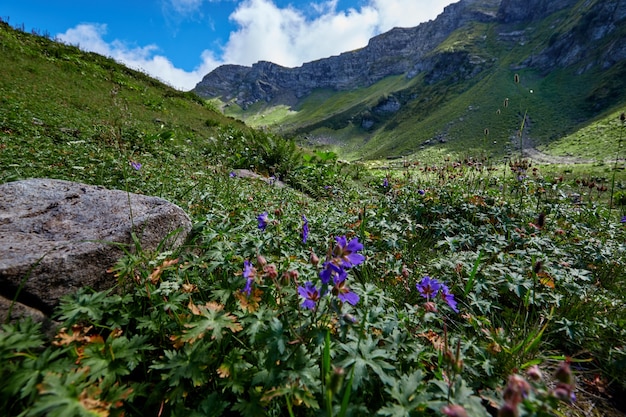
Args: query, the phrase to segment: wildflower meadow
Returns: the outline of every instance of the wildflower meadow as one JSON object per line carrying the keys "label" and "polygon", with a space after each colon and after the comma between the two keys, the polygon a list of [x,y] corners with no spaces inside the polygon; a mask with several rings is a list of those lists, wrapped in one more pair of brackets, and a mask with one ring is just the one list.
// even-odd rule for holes
{"label": "wildflower meadow", "polygon": [[[621,416],[626,408],[626,181],[621,146],[626,116],[603,119],[603,143],[619,144],[590,164],[540,165],[525,156],[523,132],[529,113],[521,105],[511,120],[522,118],[520,137],[509,138],[512,129],[486,128],[481,149],[435,148],[396,160],[342,162],[336,152],[313,142],[310,150],[269,131],[251,129],[193,94],[177,91],[100,55],[82,53],[78,48],[12,29],[0,21],[3,68],[0,86],[0,181],[42,177],[64,179],[165,198],[183,208],[193,220],[192,232],[182,247],[161,246],[153,252],[132,244],[115,264],[106,266],[114,286],[105,292],[85,287],[62,299],[48,327],[27,319],[12,323],[0,316],[0,415],[25,417],[126,416],[362,417]],[[461,122],[461,114],[445,115],[471,138],[476,130]],[[509,144],[509,152],[489,148],[487,137]]]}
{"label": "wildflower meadow", "polygon": [[[95,292],[87,287],[64,299],[55,316],[59,324],[49,343],[39,326],[28,321],[4,325],[0,340],[1,372],[0,405],[6,415],[40,416],[99,415],[211,416],[230,415],[255,416],[522,416],[580,415],[591,389],[623,390],[624,352],[624,225],[621,213],[609,209],[603,197],[587,194],[582,202],[571,200],[579,184],[541,175],[540,169],[520,179],[519,164],[505,167],[517,175],[503,175],[467,160],[427,168],[416,164],[378,174],[333,161],[306,168],[332,178],[332,182],[309,182],[305,187],[319,187],[316,198],[292,188],[234,175],[230,167],[217,171],[186,197],[195,220],[191,238],[183,248],[149,253],[136,248],[110,269],[118,283],[111,291]],[[145,174],[152,167],[144,164],[129,175]]]}

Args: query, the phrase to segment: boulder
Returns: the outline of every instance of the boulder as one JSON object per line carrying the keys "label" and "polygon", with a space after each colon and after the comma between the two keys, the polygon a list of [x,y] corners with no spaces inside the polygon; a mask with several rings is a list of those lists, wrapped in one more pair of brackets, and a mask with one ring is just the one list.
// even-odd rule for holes
{"label": "boulder", "polygon": [[136,234],[143,250],[155,250],[161,243],[164,250],[176,248],[184,242],[191,228],[190,218],[181,208],[163,199],[83,184],[53,179],[30,179],[0,185],[0,295],[5,299],[0,304],[0,322],[4,321],[8,313],[9,300],[18,302],[12,312],[13,317],[21,312],[40,320],[38,313],[30,314],[34,308],[49,317],[63,296],[87,285],[96,290],[105,290],[117,284],[116,278],[106,271],[125,253],[120,246],[133,250],[131,231]]}

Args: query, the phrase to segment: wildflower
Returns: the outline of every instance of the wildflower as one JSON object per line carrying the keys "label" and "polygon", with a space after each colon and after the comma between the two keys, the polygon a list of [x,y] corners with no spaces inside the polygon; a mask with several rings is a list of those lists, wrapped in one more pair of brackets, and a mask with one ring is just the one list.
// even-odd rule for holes
{"label": "wildflower", "polygon": [[303,286],[299,286],[298,291],[299,295],[305,299],[303,300],[302,307],[309,309],[314,309],[318,300],[320,299],[320,293],[317,289],[314,284],[309,281]]}
{"label": "wildflower", "polygon": [[243,276],[247,279],[246,284],[243,290],[242,291],[246,293],[249,296],[251,292],[253,283],[256,275],[256,270],[248,260],[244,260],[244,263]]}
{"label": "wildflower", "polygon": [[622,223],[626,223],[626,215],[622,217],[620,222]]}
{"label": "wildflower", "polygon": [[449,289],[445,284],[441,284],[441,291],[440,295],[442,298],[449,306],[454,312],[458,313],[459,311],[457,308],[457,303],[452,293],[450,293]]}
{"label": "wildflower", "polygon": [[421,189],[419,191],[418,189],[418,194],[423,196],[426,193],[425,190]]}
{"label": "wildflower", "polygon": [[265,230],[269,222],[268,212],[264,212],[257,217],[258,223],[258,228],[263,231]]}
{"label": "wildflower", "polygon": [[343,266],[349,268],[357,265],[361,263],[365,260],[364,256],[355,252],[363,250],[363,245],[359,242],[357,237],[353,238],[349,243],[345,236],[337,236],[336,239],[337,244],[332,253]]}
{"label": "wildflower", "polygon": [[332,279],[336,276],[343,275],[347,275],[347,272],[341,267],[330,261],[326,261],[323,265],[319,275],[321,279],[322,283],[326,285],[330,283]]}
{"label": "wildflower", "polygon": [[231,178],[234,178],[238,175],[233,171],[232,170],[229,174],[230,179]]}
{"label": "wildflower", "polygon": [[345,284],[345,280],[347,276],[347,272],[343,274],[339,274],[334,277],[334,283],[333,292],[342,302],[346,302],[354,306],[359,301],[360,297],[355,293],[351,291]]}
{"label": "wildflower", "polygon": [[137,162],[132,160],[129,162],[131,166],[134,170],[139,171],[141,169],[142,165],[140,162]]}
{"label": "wildflower", "polygon": [[383,181],[383,187],[386,188],[389,186],[389,182],[387,177],[385,177]]}
{"label": "wildflower", "polygon": [[309,233],[309,229],[308,220],[305,215],[302,215],[303,224],[302,227],[302,243],[305,244],[308,238]]}
{"label": "wildflower", "polygon": [[416,286],[421,295],[428,300],[434,297],[438,292],[440,288],[440,284],[436,279],[432,279],[428,276],[425,276]]}

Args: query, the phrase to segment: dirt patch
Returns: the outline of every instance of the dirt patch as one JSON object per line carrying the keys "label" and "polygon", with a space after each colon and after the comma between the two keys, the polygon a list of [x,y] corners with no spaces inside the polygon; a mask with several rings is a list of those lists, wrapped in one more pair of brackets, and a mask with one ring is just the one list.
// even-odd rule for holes
{"label": "dirt patch", "polygon": [[[574,164],[589,164],[595,162],[594,160],[571,156],[561,156],[551,155],[538,150],[535,146],[534,141],[525,134],[522,139],[522,156],[542,164],[561,164],[565,165]],[[519,150],[519,136],[511,136],[511,143]]]}

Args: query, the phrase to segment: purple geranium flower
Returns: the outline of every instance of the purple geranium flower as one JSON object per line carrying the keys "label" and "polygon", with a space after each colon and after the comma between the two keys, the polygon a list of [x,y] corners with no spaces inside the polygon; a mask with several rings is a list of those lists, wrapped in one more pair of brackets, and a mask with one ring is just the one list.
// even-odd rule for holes
{"label": "purple geranium flower", "polygon": [[143,165],[139,162],[131,160],[130,163],[131,166],[134,170],[139,171]]}
{"label": "purple geranium flower", "polygon": [[258,223],[258,227],[259,229],[264,231],[266,228],[269,222],[268,212],[264,212],[257,217]]}
{"label": "purple geranium flower", "polygon": [[345,281],[347,274],[340,274],[335,276],[334,281],[334,286],[332,291],[342,302],[346,302],[352,305],[356,305],[360,299],[358,295],[350,290],[345,283]]}
{"label": "purple geranium flower", "polygon": [[337,276],[343,275],[344,277],[347,276],[347,272],[340,266],[330,261],[326,261],[323,265],[322,269],[319,274],[322,282],[322,284],[328,285],[334,277]]}
{"label": "purple geranium flower", "polygon": [[305,299],[302,303],[302,307],[309,309],[314,309],[318,300],[319,300],[321,296],[320,291],[316,288],[314,284],[309,281],[303,286],[299,286],[298,291],[299,295]]}
{"label": "purple geranium flower", "polygon": [[308,238],[309,233],[309,229],[308,220],[305,215],[302,215],[303,224],[302,227],[302,240],[303,244],[305,244]]}
{"label": "purple geranium flower", "polygon": [[435,297],[441,286],[441,284],[435,279],[433,279],[428,276],[424,276],[420,282],[416,286],[417,289],[423,297],[429,300]]}
{"label": "purple geranium flower", "polygon": [[253,283],[255,279],[256,274],[256,270],[248,260],[244,260],[243,276],[247,279],[245,287],[242,291],[246,293],[249,296],[251,292]]}
{"label": "purple geranium flower", "polygon": [[441,291],[440,295],[441,297],[449,306],[454,312],[458,313],[459,311],[457,308],[457,303],[452,293],[450,293],[449,289],[445,284],[441,284]]}
{"label": "purple geranium flower", "polygon": [[357,237],[353,238],[350,242],[347,242],[346,236],[337,236],[336,241],[337,243],[333,251],[334,257],[339,260],[339,263],[344,267],[349,268],[357,265],[361,263],[365,260],[364,256],[355,252],[363,250],[363,245],[359,242]]}

